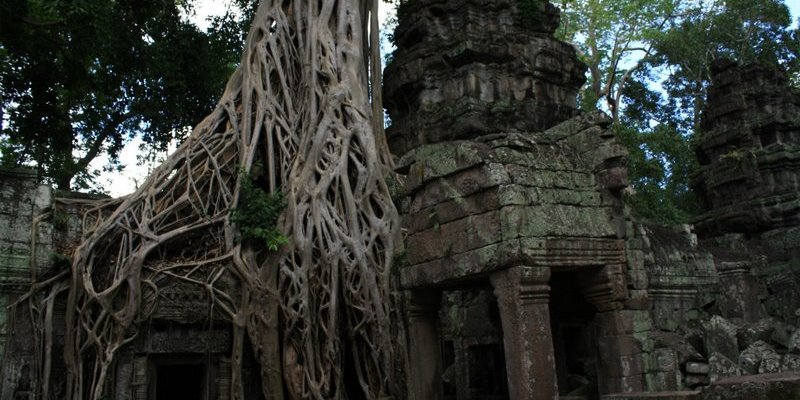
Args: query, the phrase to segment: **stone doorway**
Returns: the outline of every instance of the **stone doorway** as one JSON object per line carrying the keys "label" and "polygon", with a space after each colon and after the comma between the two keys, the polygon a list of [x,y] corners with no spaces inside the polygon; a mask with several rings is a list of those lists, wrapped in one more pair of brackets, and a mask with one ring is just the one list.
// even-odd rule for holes
{"label": "stone doorway", "polygon": [[444,291],[441,296],[441,304],[438,312],[441,336],[443,400],[508,400],[507,381],[501,324],[497,302],[490,287],[476,287],[467,289]]}
{"label": "stone doorway", "polygon": [[599,398],[597,381],[597,342],[595,332],[595,320],[596,309],[585,297],[579,284],[580,272],[554,272],[551,278],[550,317],[558,385],[560,396],[572,399],[594,400]]}
{"label": "stone doorway", "polygon": [[213,364],[202,356],[182,355],[163,355],[151,359],[150,372],[149,399],[160,400],[182,399],[189,400],[209,400],[216,399],[213,375]]}

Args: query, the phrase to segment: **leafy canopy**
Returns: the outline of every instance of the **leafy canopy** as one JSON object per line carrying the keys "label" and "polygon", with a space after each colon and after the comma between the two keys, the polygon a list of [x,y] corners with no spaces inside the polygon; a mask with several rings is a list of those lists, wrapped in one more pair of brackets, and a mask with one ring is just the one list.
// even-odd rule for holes
{"label": "leafy canopy", "polygon": [[581,93],[582,107],[593,110],[599,105],[611,113],[615,122],[614,127],[629,151],[629,168],[634,192],[627,201],[639,215],[669,224],[687,222],[700,211],[691,189],[691,177],[696,168],[691,139],[698,133],[707,89],[710,82],[710,64],[715,59],[723,56],[743,63],[756,62],[782,66],[797,78],[800,49],[797,30],[791,26],[789,11],[783,0],[562,0],[553,2],[562,9],[562,25],[557,33],[562,38],[575,44],[589,68],[589,80]]}
{"label": "leafy canopy", "polygon": [[0,0],[0,109],[4,118],[0,130],[0,156],[5,166],[31,165],[36,167],[43,179],[63,189],[92,187],[92,173],[88,169],[89,162],[105,152],[114,166],[118,166],[117,156],[125,143],[138,135],[150,148],[163,149],[173,139],[180,136],[212,108],[236,62],[242,44],[241,32],[232,28],[230,19],[217,19],[208,32],[202,32],[186,18],[193,11],[190,0]]}

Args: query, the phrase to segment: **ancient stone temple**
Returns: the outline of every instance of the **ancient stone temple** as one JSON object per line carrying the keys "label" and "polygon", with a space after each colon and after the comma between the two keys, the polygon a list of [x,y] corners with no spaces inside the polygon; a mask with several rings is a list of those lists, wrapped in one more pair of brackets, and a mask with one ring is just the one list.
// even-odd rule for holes
{"label": "ancient stone temple", "polygon": [[[396,257],[397,305],[404,315],[395,328],[399,367],[409,400],[589,399],[758,400],[800,399],[800,97],[781,70],[718,60],[696,149],[700,166],[695,185],[707,208],[693,226],[665,227],[638,220],[624,204],[623,193],[627,186],[626,153],[610,128],[611,121],[602,111],[580,113],[575,101],[586,71],[572,47],[552,37],[559,22],[559,10],[545,0],[407,0],[401,5],[395,38],[398,48],[386,70],[384,93],[392,125],[387,132],[398,175],[394,200],[402,213],[405,251]],[[123,200],[52,191],[26,169],[0,172],[0,345],[4,355],[0,377],[0,400],[64,398],[64,327],[34,336],[32,319],[65,319],[65,292],[57,287],[38,310],[5,306],[24,301],[31,285],[69,274],[68,252],[93,225]],[[140,322],[140,334],[121,350],[110,379],[114,399],[226,399],[230,398],[233,336],[231,326],[202,292],[177,282],[161,289],[150,319]],[[261,399],[259,367],[252,354],[244,352],[244,399]],[[56,355],[48,366],[36,364],[37,355],[46,350]],[[37,382],[50,373],[50,393],[39,393]],[[225,287],[237,294],[235,281]]]}
{"label": "ancient stone temple", "polygon": [[514,399],[553,398],[573,392],[588,395],[644,390],[643,344],[636,336],[650,327],[645,292],[627,284],[625,242],[627,227],[620,192],[626,186],[625,153],[607,128],[611,121],[601,113],[576,115],[576,93],[584,81],[584,68],[572,47],[552,37],[560,15],[549,2],[446,0],[406,3],[402,8],[395,36],[398,49],[386,71],[385,99],[393,126],[389,129],[390,147],[399,158],[398,171],[406,177],[399,200],[407,233],[407,264],[399,274],[409,302],[408,332],[411,362],[410,389],[413,399],[510,398]]}
{"label": "ancient stone temple", "polygon": [[707,108],[703,121],[703,133],[697,144],[697,153],[702,169],[698,187],[710,211],[698,224],[699,230],[713,234],[731,232],[754,233],[800,225],[800,199],[797,195],[800,185],[800,93],[790,87],[787,75],[776,68],[753,64],[742,66],[727,60],[719,60],[712,66],[713,84],[709,91]]}
{"label": "ancient stone temple", "polygon": [[395,38],[399,47],[386,71],[385,97],[392,125],[388,131],[391,149],[399,157],[398,172],[405,177],[398,195],[406,231],[406,261],[399,274],[407,302],[410,399],[510,399],[795,398],[799,395],[797,325],[798,256],[797,101],[780,72],[718,63],[698,153],[703,169],[698,181],[710,209],[698,222],[697,233],[689,226],[670,228],[637,221],[622,204],[621,191],[627,186],[625,154],[608,128],[609,120],[601,113],[578,114],[574,100],[585,70],[571,48],[552,37],[559,13],[550,3],[509,0],[443,0],[407,2],[401,9]]}
{"label": "ancient stone temple", "polygon": [[[24,169],[0,170],[0,263],[0,319],[0,344],[4,360],[0,371],[0,399],[16,400],[40,398],[37,384],[43,371],[38,368],[38,352],[49,350],[53,355],[49,398],[65,399],[63,349],[64,323],[54,324],[55,330],[46,334],[51,344],[37,342],[33,330],[30,318],[45,318],[64,319],[66,291],[52,295],[51,309],[31,311],[26,308],[6,308],[17,302],[26,302],[21,296],[28,292],[32,283],[44,282],[69,272],[68,259],[63,255],[78,243],[85,228],[98,220],[98,210],[120,200],[66,192],[55,192],[48,186],[38,184],[35,171]],[[209,304],[204,293],[189,285],[176,284],[159,293],[158,307],[143,333],[120,353],[112,391],[115,399],[229,399],[231,330],[227,322]],[[261,395],[254,358],[249,354],[244,358],[246,399],[258,399]]]}

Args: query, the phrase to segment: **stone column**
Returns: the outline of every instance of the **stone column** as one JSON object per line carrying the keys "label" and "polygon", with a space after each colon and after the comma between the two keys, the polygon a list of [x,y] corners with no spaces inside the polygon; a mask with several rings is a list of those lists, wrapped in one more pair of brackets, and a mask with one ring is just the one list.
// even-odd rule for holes
{"label": "stone column", "polygon": [[[645,390],[645,369],[644,357],[652,350],[648,332],[652,329],[652,323],[647,305],[647,299],[643,298],[630,302],[624,264],[612,264],[590,273],[579,275],[578,280],[582,293],[596,309],[595,322],[597,345],[597,367],[598,388],[601,395],[615,393],[640,392]],[[632,307],[638,309],[626,309],[626,305]]]}
{"label": "stone column", "polygon": [[136,355],[133,360],[133,381],[131,385],[133,389],[133,400],[146,400],[148,397],[148,360],[146,355]]}
{"label": "stone column", "polygon": [[407,312],[409,345],[408,349],[410,366],[409,377],[409,399],[414,400],[436,400],[443,398],[442,379],[442,361],[439,330],[438,316],[441,300],[441,292],[415,290],[407,292]]}
{"label": "stone column", "polygon": [[749,322],[755,322],[763,318],[765,314],[759,298],[759,293],[765,293],[766,289],[760,281],[752,277],[751,270],[751,263],[746,261],[741,262],[716,262],[715,266],[718,274],[722,295],[717,297],[717,303],[723,315],[729,318],[741,318]]}
{"label": "stone column", "polygon": [[550,268],[540,267],[517,266],[493,274],[490,279],[497,297],[502,324],[509,397],[513,399],[525,400],[558,399],[557,377],[549,312],[549,288]]}
{"label": "stone column", "polygon": [[650,352],[652,346],[647,343],[651,340],[647,337],[651,327],[650,317],[647,310],[612,310],[597,313],[595,318],[598,356],[598,383],[600,394],[639,392],[646,390],[645,376],[647,372],[644,362],[645,354]]}

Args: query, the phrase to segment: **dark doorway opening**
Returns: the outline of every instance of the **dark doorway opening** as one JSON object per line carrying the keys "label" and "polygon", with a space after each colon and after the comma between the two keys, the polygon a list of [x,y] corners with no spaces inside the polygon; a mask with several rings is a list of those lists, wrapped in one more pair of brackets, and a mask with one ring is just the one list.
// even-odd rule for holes
{"label": "dark doorway opening", "polygon": [[578,283],[581,272],[575,271],[553,272],[550,283],[551,288],[550,315],[559,391],[559,395],[592,400],[599,398],[597,386],[597,364],[595,328],[594,324],[595,308],[585,298]]}
{"label": "dark doorway opening", "polygon": [[156,366],[156,400],[170,400],[174,399],[197,400],[206,400],[205,394],[206,384],[206,365],[198,363],[164,363]]}

